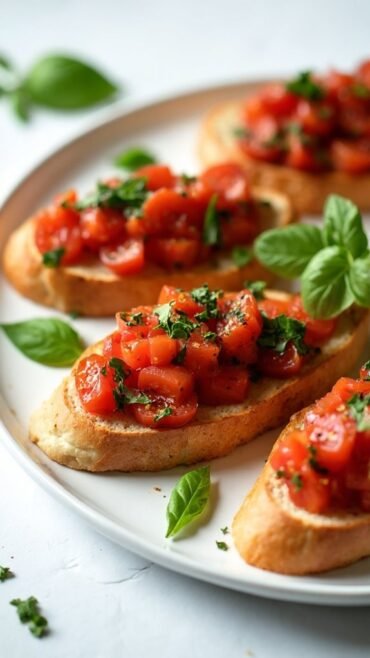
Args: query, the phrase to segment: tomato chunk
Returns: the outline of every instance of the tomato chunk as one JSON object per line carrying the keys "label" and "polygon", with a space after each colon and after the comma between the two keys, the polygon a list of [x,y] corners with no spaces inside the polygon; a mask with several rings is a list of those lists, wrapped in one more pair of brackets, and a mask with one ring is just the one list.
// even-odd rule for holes
{"label": "tomato chunk", "polygon": [[115,357],[118,358],[122,358],[121,342],[122,338],[120,332],[116,331],[104,338],[103,347],[103,355],[109,358]]}
{"label": "tomato chunk", "polygon": [[151,191],[156,191],[162,188],[172,188],[176,181],[176,179],[171,169],[167,166],[158,164],[159,165],[147,165],[135,170],[134,177],[142,177],[146,179],[146,188]]}
{"label": "tomato chunk", "polygon": [[226,295],[223,303],[226,316],[217,323],[217,332],[221,341],[223,355],[228,359],[237,360],[237,362],[246,364],[255,362],[257,355],[257,341],[262,329],[262,318],[259,312],[256,300],[250,291],[246,289],[237,294],[231,301]]}
{"label": "tomato chunk", "polygon": [[138,385],[141,390],[152,392],[163,397],[172,399],[179,404],[187,400],[193,392],[194,386],[193,376],[185,367],[173,365],[164,367],[151,366],[145,367],[140,371],[138,379]]}
{"label": "tomato chunk", "polygon": [[108,208],[87,208],[81,212],[81,231],[84,242],[91,248],[97,250],[103,245],[110,243],[119,239],[123,239],[125,235],[125,219],[121,211]]}
{"label": "tomato chunk", "polygon": [[239,165],[230,163],[219,165],[215,165],[209,168],[201,174],[200,179],[206,189],[210,190],[211,194],[217,194],[221,202],[229,202],[236,203],[245,202],[250,200],[251,196],[249,181],[245,172]]}
{"label": "tomato chunk", "polygon": [[[134,416],[139,423],[147,427],[155,429],[165,428],[172,429],[184,426],[192,421],[196,414],[198,406],[196,395],[191,395],[190,398],[180,404],[175,404],[170,400],[162,400],[164,399],[153,400],[152,404],[145,405],[139,404],[132,405],[132,409]],[[170,414],[161,416],[165,409],[170,409]]]}
{"label": "tomato chunk", "polygon": [[151,363],[148,339],[144,338],[144,339],[133,340],[129,342],[123,341],[121,345],[122,359],[129,367],[135,370],[140,368],[144,368]]}
{"label": "tomato chunk", "polygon": [[148,338],[149,348],[149,356],[151,365],[158,366],[166,366],[172,363],[178,352],[178,345],[177,341],[164,334],[153,336]]}
{"label": "tomato chunk", "polygon": [[208,405],[218,405],[237,404],[243,402],[247,395],[249,387],[249,378],[246,369],[240,366],[222,366],[210,374],[201,376],[198,383],[198,390],[201,402]]}
{"label": "tomato chunk", "polygon": [[64,252],[60,261],[60,265],[68,265],[77,262],[81,256],[83,245],[79,224],[79,216],[77,212],[72,209],[59,206],[55,206],[40,212],[36,218],[35,241],[39,251],[43,254],[47,252],[62,248]]}
{"label": "tomato chunk", "polygon": [[353,140],[349,141],[339,140],[335,140],[332,144],[332,155],[334,164],[337,169],[352,174],[358,174],[366,172],[370,169],[370,140]]}
{"label": "tomato chunk", "polygon": [[76,387],[82,404],[87,412],[97,414],[110,414],[114,412],[116,408],[116,403],[113,394],[114,382],[112,369],[107,366],[107,357],[93,354],[79,361],[75,377]]}
{"label": "tomato chunk", "polygon": [[200,244],[199,240],[183,238],[150,238],[146,245],[146,254],[149,260],[167,269],[186,268],[190,268],[197,260],[200,250]]}
{"label": "tomato chunk", "polygon": [[286,349],[281,353],[269,348],[264,348],[260,351],[258,359],[258,367],[262,374],[268,377],[283,379],[292,377],[299,373],[304,363],[304,358],[298,351],[295,345],[289,342]]}
{"label": "tomato chunk", "polygon": [[131,275],[139,273],[144,268],[144,248],[143,241],[139,239],[134,239],[132,238],[125,241],[124,243],[110,246],[106,246],[100,249],[99,255],[103,264],[115,273],[119,275]]}
{"label": "tomato chunk", "polygon": [[182,291],[172,286],[164,285],[161,290],[157,303],[161,305],[170,302],[174,302],[173,306],[176,310],[184,312],[189,316],[193,316],[203,310],[203,306],[195,301],[189,292]]}
{"label": "tomato chunk", "polygon": [[320,465],[334,472],[341,470],[347,463],[353,450],[356,434],[356,426],[354,420],[338,413],[334,413],[316,418],[312,424],[308,424],[306,428],[307,436],[311,446],[315,449],[315,457]]}

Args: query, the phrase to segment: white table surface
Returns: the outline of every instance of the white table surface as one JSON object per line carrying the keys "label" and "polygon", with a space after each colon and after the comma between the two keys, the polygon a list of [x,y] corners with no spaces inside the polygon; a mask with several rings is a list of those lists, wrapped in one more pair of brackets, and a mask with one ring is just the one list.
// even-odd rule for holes
{"label": "white table surface", "polygon": [[[179,576],[149,563],[102,538],[68,510],[64,508],[31,482],[0,444],[0,564],[11,566],[16,577],[0,585],[0,658],[42,657],[53,658],[139,658],[143,657],[242,658],[318,657],[353,658],[370,655],[369,609],[337,609],[275,602],[239,594]],[[52,51],[72,52],[94,60],[127,88],[115,108],[207,84],[316,67],[350,66],[370,53],[370,2],[366,0],[253,0],[151,0],[75,0],[0,0],[0,48],[24,69],[40,54]],[[3,101],[0,105],[0,199],[17,179],[47,152],[92,123],[109,115],[109,108],[66,115],[38,111],[28,126],[18,124]],[[39,642],[22,626],[9,602],[13,597],[25,598],[33,594],[39,599],[50,624],[51,634]]]}

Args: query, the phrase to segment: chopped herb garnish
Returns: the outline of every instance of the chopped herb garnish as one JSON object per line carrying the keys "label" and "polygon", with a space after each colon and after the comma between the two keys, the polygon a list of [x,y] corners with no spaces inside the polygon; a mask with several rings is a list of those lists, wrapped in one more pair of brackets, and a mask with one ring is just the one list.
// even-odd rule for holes
{"label": "chopped herb garnish", "polygon": [[196,314],[195,318],[203,323],[212,318],[216,318],[219,316],[219,312],[217,302],[222,295],[223,294],[221,290],[209,290],[208,284],[204,284],[204,285],[191,291],[191,295],[194,300],[198,303],[206,307],[205,310]]}
{"label": "chopped herb garnish", "polygon": [[65,248],[61,247],[43,253],[42,257],[43,265],[50,268],[55,268],[59,266],[62,258],[65,253]]}
{"label": "chopped herb garnish", "polygon": [[245,139],[249,137],[251,133],[250,130],[245,127],[235,127],[237,128],[233,128],[232,132],[235,138],[240,139]]}
{"label": "chopped herb garnish", "polygon": [[198,326],[198,324],[189,319],[185,313],[173,308],[173,301],[156,307],[153,313],[159,317],[159,327],[165,330],[168,335],[172,338],[179,338],[188,339],[191,334]]}
{"label": "chopped herb garnish", "polygon": [[370,394],[366,394],[356,393],[346,403],[350,413],[356,422],[358,431],[360,432],[370,430]]}
{"label": "chopped herb garnish", "polygon": [[205,341],[210,342],[215,342],[217,338],[217,334],[215,332],[209,331],[205,333],[203,337]]}
{"label": "chopped herb garnish", "polygon": [[216,541],[217,548],[225,552],[229,550],[229,548],[228,544],[225,543],[227,542],[221,541]]}
{"label": "chopped herb garnish", "polygon": [[259,300],[264,299],[264,292],[267,286],[266,282],[261,280],[256,280],[258,281],[245,281],[244,284],[245,287],[248,288],[255,298],[255,299]]}
{"label": "chopped herb garnish", "polygon": [[286,472],[282,469],[278,469],[276,472],[276,477],[280,479],[286,477]]}
{"label": "chopped herb garnish", "polygon": [[143,149],[137,147],[133,147],[129,149],[116,156],[114,163],[117,166],[125,169],[129,171],[134,171],[144,166],[156,163],[156,159],[154,155]]}
{"label": "chopped herb garnish", "polygon": [[251,249],[245,246],[235,246],[231,253],[231,257],[234,263],[237,267],[241,268],[250,263],[253,258],[253,253]]}
{"label": "chopped herb garnish", "polygon": [[301,474],[295,473],[291,476],[291,481],[297,492],[301,490],[303,486],[303,482]]}
{"label": "chopped herb garnish", "polygon": [[228,526],[224,526],[226,527],[220,528],[220,529],[223,535],[229,534],[229,530]]}
{"label": "chopped herb garnish", "polygon": [[263,329],[257,343],[262,347],[273,349],[280,354],[284,352],[288,343],[291,342],[296,348],[299,354],[306,354],[309,350],[304,341],[306,329],[305,324],[295,319],[289,317],[284,314],[279,315],[275,318],[268,318],[266,314],[262,311],[263,325]]}
{"label": "chopped herb garnish", "polygon": [[184,173],[180,175],[180,178],[181,182],[185,185],[189,185],[197,181],[197,177],[195,176],[188,175]]}
{"label": "chopped herb garnish", "polygon": [[124,383],[125,379],[128,374],[125,369],[125,363],[120,359],[115,357],[109,360],[109,366],[114,369],[114,380],[117,384],[113,390],[113,394],[116,404],[118,410],[123,408],[125,404],[151,404],[151,399],[144,393],[134,391],[128,388]]}
{"label": "chopped herb garnish", "polygon": [[129,179],[122,181],[117,187],[112,187],[99,181],[95,192],[75,204],[75,207],[79,210],[92,207],[104,207],[128,210],[131,215],[135,211],[141,211],[141,208],[148,195],[145,178],[138,177]]}
{"label": "chopped herb garnish", "polygon": [[0,566],[0,582],[3,582],[8,579],[12,577],[13,575],[9,567],[6,567]]}
{"label": "chopped herb garnish", "polygon": [[172,407],[166,407],[162,409],[154,416],[154,421],[157,422],[158,422],[162,419],[173,414],[173,410],[174,411]]}
{"label": "chopped herb garnish", "polygon": [[217,194],[213,194],[211,198],[208,205],[206,210],[204,223],[203,234],[203,241],[206,245],[215,246],[220,245],[221,241],[221,236],[220,217],[216,207],[218,196]]}
{"label": "chopped herb garnish", "polygon": [[352,91],[355,96],[359,98],[370,98],[370,88],[365,85],[361,83],[357,82],[352,86]]}
{"label": "chopped herb garnish", "polygon": [[[370,371],[370,360],[369,360],[361,367],[364,369],[368,371]],[[367,377],[363,378],[365,382],[366,381],[370,381],[370,373]]]}
{"label": "chopped herb garnish", "polygon": [[181,365],[184,361],[186,356],[186,352],[187,350],[186,345],[183,345],[180,349],[178,353],[174,359],[173,358],[173,363],[179,365]]}
{"label": "chopped herb garnish", "polygon": [[103,376],[107,376],[107,370],[106,366],[103,366],[101,369],[101,373]]}
{"label": "chopped herb garnish", "polygon": [[328,473],[328,470],[324,467],[319,464],[317,460],[317,449],[314,445],[309,445],[308,448],[309,456],[310,454],[308,461],[310,467],[315,471],[323,475]]}
{"label": "chopped herb garnish", "polygon": [[287,90],[296,95],[310,100],[318,100],[323,98],[324,94],[323,89],[313,80],[312,75],[310,71],[306,71],[301,73],[293,80],[286,85]]}
{"label": "chopped herb garnish", "polygon": [[45,617],[40,614],[38,606],[38,600],[32,596],[25,600],[18,599],[14,599],[9,603],[16,607],[20,621],[23,623],[27,623],[30,631],[36,637],[40,638],[46,634],[48,622]]}
{"label": "chopped herb garnish", "polygon": [[143,313],[141,312],[131,314],[123,313],[120,314],[121,319],[129,326],[134,326],[143,325],[144,323],[143,317]]}

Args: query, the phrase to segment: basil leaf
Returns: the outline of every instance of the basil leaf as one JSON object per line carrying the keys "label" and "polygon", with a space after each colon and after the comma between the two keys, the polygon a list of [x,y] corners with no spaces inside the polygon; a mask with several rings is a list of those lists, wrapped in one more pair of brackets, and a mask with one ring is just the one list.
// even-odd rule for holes
{"label": "basil leaf", "polygon": [[357,303],[362,306],[366,307],[370,307],[370,254],[368,253],[364,257],[354,260],[350,267],[348,278],[349,286]]}
{"label": "basil leaf", "polygon": [[116,187],[111,187],[101,182],[97,183],[96,190],[83,199],[79,201],[75,204],[76,209],[81,210],[92,207],[103,207],[124,209],[129,208],[130,212],[134,209],[140,209],[148,195],[145,178],[139,177],[128,179],[123,181]]}
{"label": "basil leaf", "polygon": [[64,367],[72,365],[83,351],[83,346],[80,338],[72,327],[58,318],[40,318],[9,324],[1,324],[0,326],[11,341],[25,356],[32,360],[45,365],[55,367]]}
{"label": "basil leaf", "polygon": [[232,251],[231,256],[234,263],[237,267],[241,268],[248,264],[253,258],[253,253],[251,249],[245,246],[235,246]]}
{"label": "basil leaf", "polygon": [[302,297],[305,309],[312,317],[324,319],[334,317],[347,308],[354,302],[354,296],[347,282],[347,275],[349,268],[348,252],[343,248],[338,246],[332,246],[324,249],[314,256],[305,270],[302,277],[301,282]]}
{"label": "basil leaf", "polygon": [[42,259],[44,266],[51,268],[55,268],[59,266],[62,258],[65,252],[65,248],[61,247],[43,253]]}
{"label": "basil leaf", "polygon": [[218,198],[218,194],[214,194],[211,198],[208,205],[205,216],[203,232],[203,242],[207,245],[214,246],[220,244],[221,240],[220,219],[216,206]]}
{"label": "basil leaf", "polygon": [[173,302],[169,302],[158,306],[154,309],[154,314],[158,316],[158,326],[162,328],[171,338],[177,339],[181,338],[188,339],[193,331],[199,326],[198,324],[193,322],[185,313],[175,309],[173,309]]}
{"label": "basil leaf", "polygon": [[125,151],[120,154],[115,158],[114,163],[117,166],[125,169],[129,171],[134,171],[139,168],[148,165],[156,163],[156,159],[155,156],[141,148],[134,147]]}
{"label": "basil leaf", "polygon": [[109,98],[117,92],[117,86],[90,65],[71,57],[54,54],[45,57],[36,62],[26,77],[24,84],[33,102],[45,106],[56,109],[71,110],[89,107]]}
{"label": "basil leaf", "polygon": [[292,93],[298,96],[311,100],[318,100],[323,98],[324,94],[323,89],[312,79],[312,75],[310,71],[305,71],[300,73],[297,77],[286,85],[286,89]]}
{"label": "basil leaf", "polygon": [[244,281],[244,287],[250,290],[254,297],[258,300],[264,299],[265,295],[264,292],[267,286],[266,282],[261,280],[258,280],[254,281]]}
{"label": "basil leaf", "polygon": [[207,466],[189,472],[182,476],[173,489],[171,495],[167,508],[167,516],[168,524],[166,538],[173,536],[202,513],[205,508],[209,498],[210,492],[210,468]]}
{"label": "basil leaf", "polygon": [[294,278],[301,275],[314,255],[324,247],[322,233],[318,227],[306,224],[299,224],[277,229],[271,229],[261,234],[255,242],[254,247],[255,254],[259,261],[276,274],[289,278]]}
{"label": "basil leaf", "polygon": [[324,212],[324,238],[327,246],[335,245],[342,246],[348,249],[354,258],[361,256],[367,250],[368,240],[363,227],[361,215],[357,206],[348,199],[335,195],[330,195],[325,203]]}
{"label": "basil leaf", "polygon": [[23,122],[27,122],[30,118],[30,114],[31,104],[29,96],[25,90],[21,87],[11,92],[9,96],[13,110],[16,116]]}

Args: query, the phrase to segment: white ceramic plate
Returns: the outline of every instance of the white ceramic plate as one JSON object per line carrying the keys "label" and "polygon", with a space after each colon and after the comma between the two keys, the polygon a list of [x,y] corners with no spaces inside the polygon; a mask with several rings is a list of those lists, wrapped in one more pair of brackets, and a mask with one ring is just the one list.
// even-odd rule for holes
{"label": "white ceramic plate", "polygon": [[[27,422],[30,412],[49,396],[64,374],[62,370],[43,367],[25,359],[1,334],[0,339],[0,411],[3,419],[2,438],[15,458],[31,476],[49,492],[80,514],[98,530],[123,546],[173,570],[223,586],[272,598],[324,604],[328,603],[341,605],[370,603],[370,560],[364,560],[351,567],[320,576],[299,578],[277,575],[246,566],[232,546],[231,536],[222,536],[220,527],[231,526],[232,518],[247,491],[253,483],[278,432],[271,432],[225,458],[212,462],[213,501],[207,520],[186,537],[176,541],[165,541],[165,512],[169,494],[178,477],[188,469],[182,468],[155,474],[102,474],[96,475],[69,470],[50,461],[27,440]],[[9,196],[2,210],[0,226],[0,244],[4,244],[6,236],[31,213],[48,201],[53,194],[73,185],[86,192],[97,179],[115,172],[111,164],[114,154],[129,145],[143,145],[154,151],[160,160],[170,162],[177,171],[195,172],[197,168],[196,155],[197,132],[202,115],[210,107],[229,98],[240,97],[253,90],[258,82],[201,91],[170,99],[123,114],[82,135],[54,153],[26,177]],[[0,320],[9,322],[40,316],[50,316],[52,312],[21,298],[1,279],[0,284]],[[88,343],[98,339],[113,329],[114,321],[81,319],[72,323]],[[231,549],[225,553],[217,549],[216,540],[225,540]]]}

